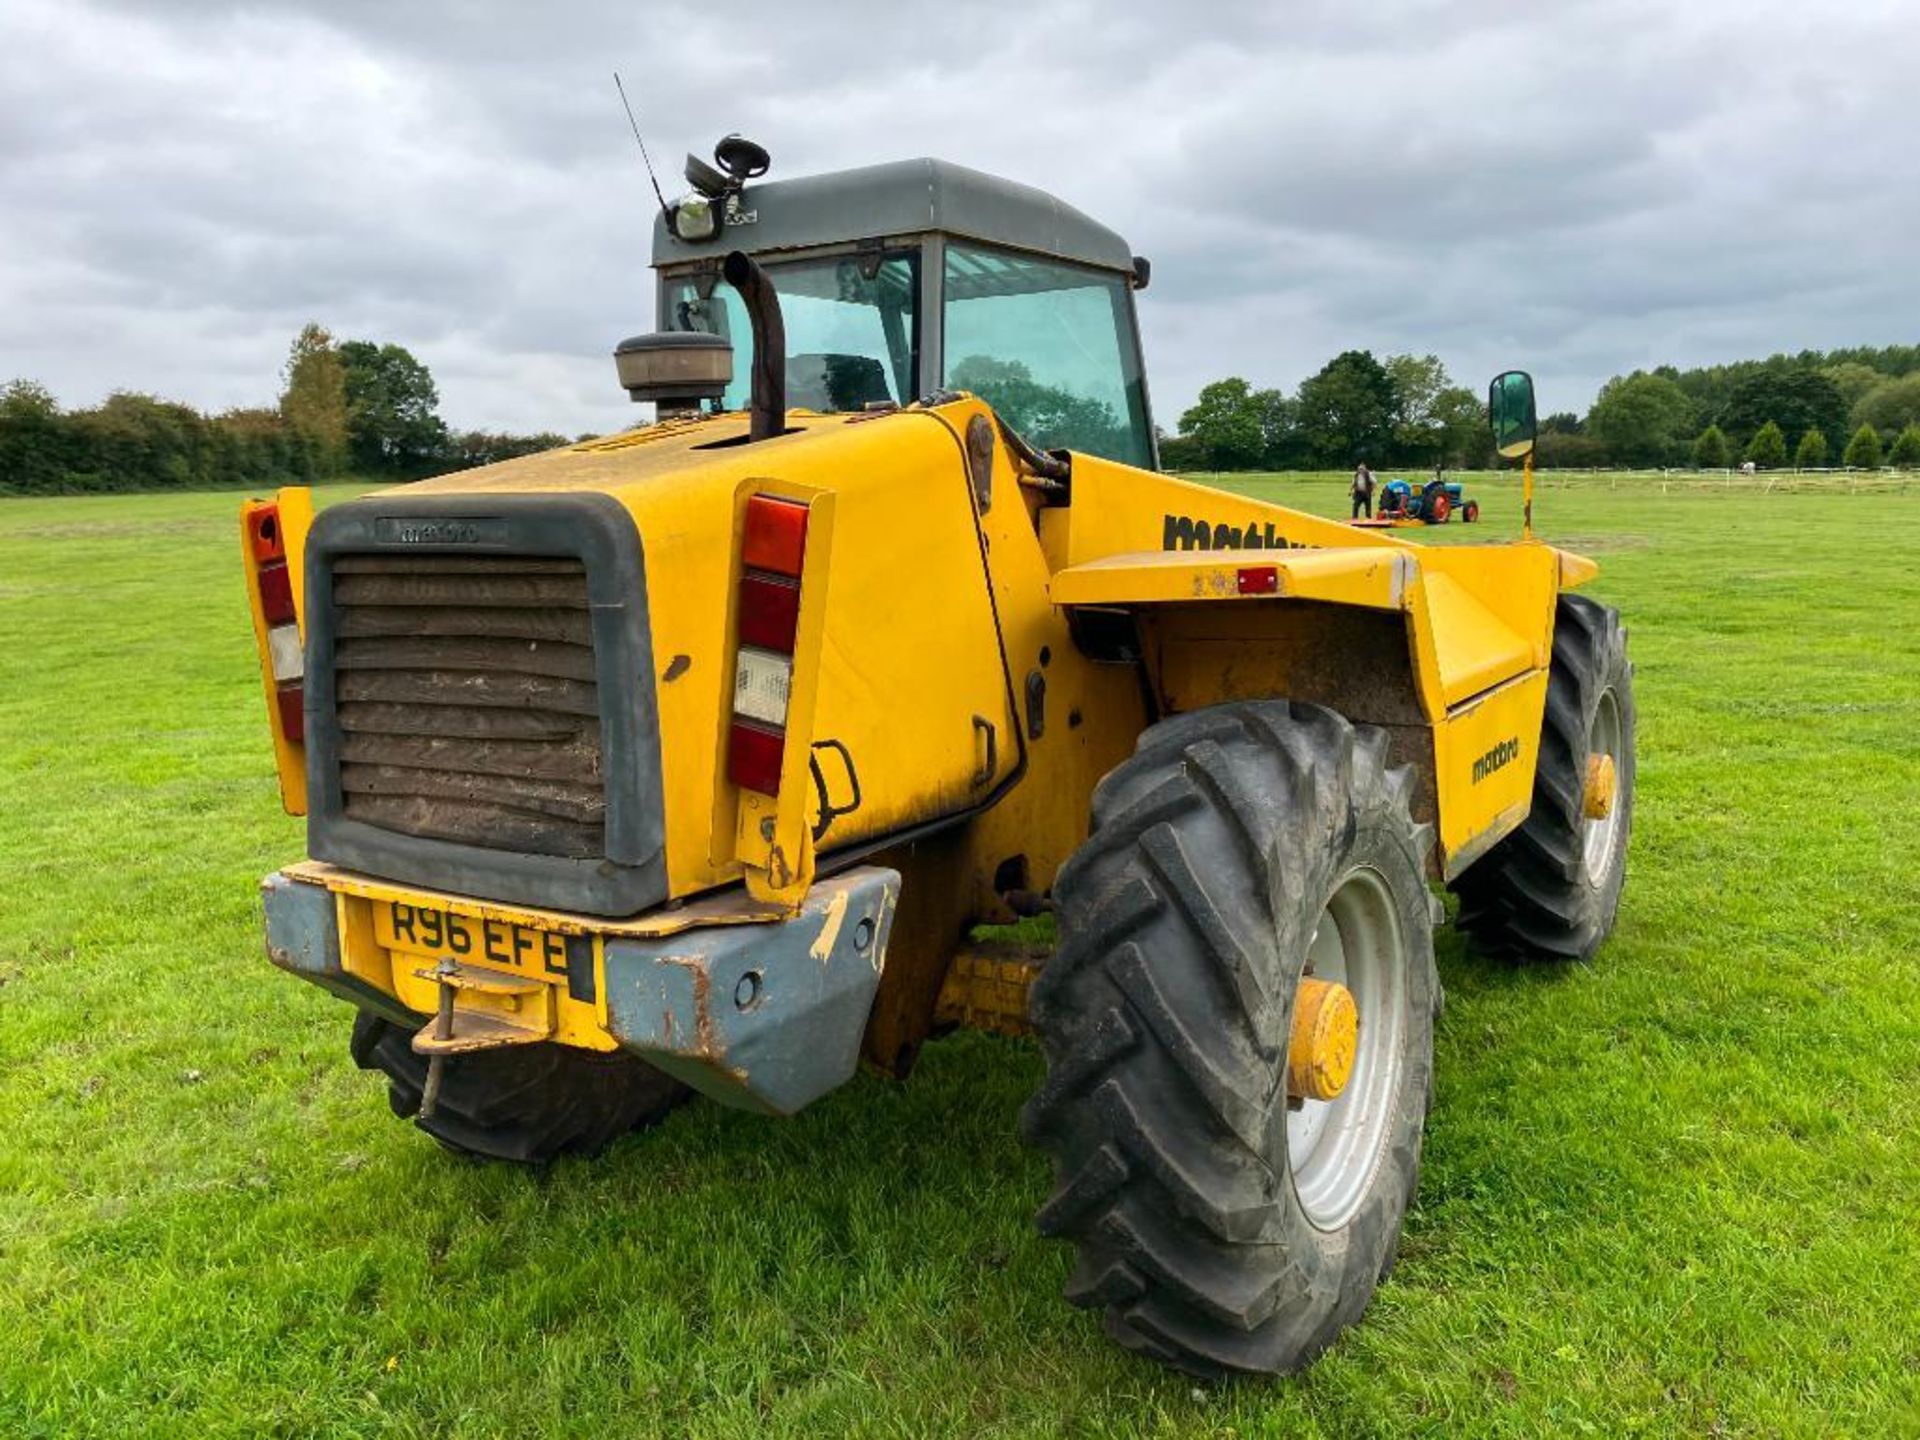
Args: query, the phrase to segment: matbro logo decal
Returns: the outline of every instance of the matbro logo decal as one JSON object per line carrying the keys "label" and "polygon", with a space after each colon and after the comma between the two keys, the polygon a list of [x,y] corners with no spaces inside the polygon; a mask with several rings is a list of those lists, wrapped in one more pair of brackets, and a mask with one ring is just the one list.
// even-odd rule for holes
{"label": "matbro logo decal", "polygon": [[373,527],[375,542],[386,545],[470,546],[503,545],[507,542],[507,524],[500,519],[487,517],[385,517],[376,517]]}
{"label": "matbro logo decal", "polygon": [[1291,541],[1276,531],[1274,523],[1254,521],[1242,526],[1231,525],[1224,521],[1210,521],[1167,513],[1164,517],[1163,550],[1267,549],[1309,548]]}
{"label": "matbro logo decal", "polygon": [[1510,764],[1519,755],[1520,743],[1517,737],[1511,737],[1496,745],[1487,752],[1474,760],[1472,768],[1472,782],[1477,784],[1492,774]]}

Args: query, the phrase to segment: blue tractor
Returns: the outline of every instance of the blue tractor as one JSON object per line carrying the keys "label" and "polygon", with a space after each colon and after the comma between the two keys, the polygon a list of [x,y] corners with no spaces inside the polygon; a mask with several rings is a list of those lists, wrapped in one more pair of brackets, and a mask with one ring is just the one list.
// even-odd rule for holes
{"label": "blue tractor", "polygon": [[1378,519],[1393,521],[1415,521],[1427,524],[1442,524],[1458,514],[1463,523],[1474,523],[1480,514],[1477,501],[1464,498],[1462,484],[1436,476],[1416,490],[1411,482],[1398,478],[1387,481],[1381,490],[1377,510]]}

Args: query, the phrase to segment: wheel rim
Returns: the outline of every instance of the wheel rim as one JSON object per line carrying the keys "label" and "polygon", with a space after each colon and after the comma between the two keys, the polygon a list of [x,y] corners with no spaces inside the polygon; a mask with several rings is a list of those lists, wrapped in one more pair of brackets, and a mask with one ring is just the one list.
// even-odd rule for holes
{"label": "wheel rim", "polygon": [[1585,820],[1583,826],[1583,854],[1586,871],[1591,881],[1600,882],[1609,871],[1617,845],[1621,815],[1621,766],[1623,759],[1622,724],[1616,694],[1610,689],[1603,692],[1590,728],[1588,751],[1589,758],[1604,754],[1613,761],[1610,801],[1605,817]]}
{"label": "wheel rim", "polygon": [[1296,1195],[1307,1218],[1320,1230],[1338,1230],[1359,1209],[1371,1187],[1397,1107],[1405,1023],[1405,944],[1396,907],[1383,877],[1369,867],[1351,871],[1334,890],[1311,938],[1304,973],[1347,986],[1360,1016],[1353,1068],[1343,1091],[1331,1101],[1303,1100],[1288,1109],[1286,1139],[1289,1166]]}

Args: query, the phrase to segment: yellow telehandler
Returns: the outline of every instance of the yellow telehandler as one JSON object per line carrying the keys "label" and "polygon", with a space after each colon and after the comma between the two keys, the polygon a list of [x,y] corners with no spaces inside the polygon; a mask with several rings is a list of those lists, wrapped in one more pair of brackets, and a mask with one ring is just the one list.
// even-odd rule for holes
{"label": "yellow telehandler", "polygon": [[[307,818],[307,857],[263,881],[269,958],[356,1006],[351,1055],[386,1078],[393,1108],[452,1149],[527,1163],[600,1148],[694,1094],[761,1113],[790,1114],[868,1067],[904,1078],[924,1040],[960,1024],[1038,1036],[1047,1072],[1022,1121],[1057,1179],[1038,1223],[1078,1252],[1066,1293],[1125,1347],[1202,1375],[1296,1371],[1359,1317],[1394,1258],[1431,1098],[1439,884],[1459,895],[1458,923],[1483,950],[1522,959],[1585,960],[1613,927],[1633,815],[1635,714],[1623,631],[1614,611],[1572,593],[1597,567],[1540,542],[1429,548],[1159,474],[1134,308],[1150,270],[1114,233],[1041,191],[927,159],[769,182],[764,150],[731,136],[655,224],[659,330],[618,346],[617,375],[655,422],[534,456],[397,487],[315,512],[302,488],[242,508],[242,550],[284,803]],[[1505,454],[1531,448],[1532,382],[1516,372],[1494,382],[1490,415]],[[977,937],[977,930],[1050,912],[1057,932],[1050,954]]]}

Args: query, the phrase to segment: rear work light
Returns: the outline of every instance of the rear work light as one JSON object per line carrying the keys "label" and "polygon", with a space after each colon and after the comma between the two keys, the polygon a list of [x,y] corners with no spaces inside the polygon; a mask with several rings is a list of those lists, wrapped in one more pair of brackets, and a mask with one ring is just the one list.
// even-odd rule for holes
{"label": "rear work light", "polygon": [[737,602],[738,645],[732,722],[728,743],[728,776],[735,784],[768,795],[778,794],[785,744],[785,733],[800,603],[800,577],[804,559],[809,512],[806,504],[755,494],[747,502],[742,548],[743,567]]}
{"label": "rear work light", "polygon": [[254,581],[262,615],[265,622],[268,657],[275,686],[274,705],[282,735],[289,743],[304,744],[304,659],[278,506],[268,504],[252,508],[246,516],[247,540],[254,562]]}

